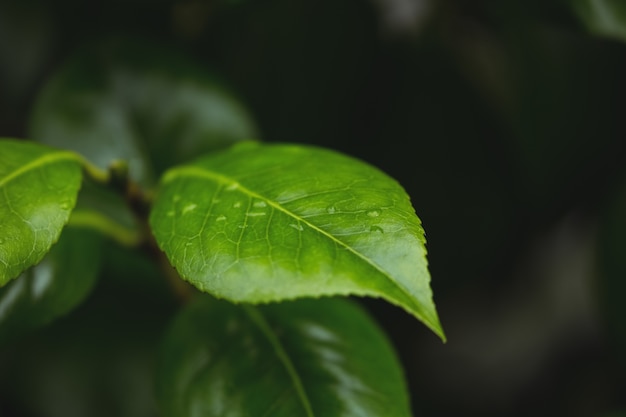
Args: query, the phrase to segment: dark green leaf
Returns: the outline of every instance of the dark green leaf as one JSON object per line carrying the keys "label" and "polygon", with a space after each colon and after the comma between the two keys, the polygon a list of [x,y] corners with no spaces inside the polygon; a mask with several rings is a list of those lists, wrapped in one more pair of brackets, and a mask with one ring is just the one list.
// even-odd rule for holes
{"label": "dark green leaf", "polygon": [[199,160],[195,163],[172,169],[165,175],[151,215],[151,224],[158,243],[182,276],[200,289],[233,301],[264,302],[311,296],[351,294],[384,298],[406,309],[443,338],[430,290],[423,230],[406,193],[399,184],[378,170],[358,160],[325,149],[285,145],[247,145]]}
{"label": "dark green leaf", "polygon": [[179,315],[166,335],[161,351],[157,379],[157,394],[164,417],[186,417],[191,416],[220,417],[256,416],[287,417],[301,416],[306,417],[406,417],[411,416],[402,372],[395,355],[384,335],[366,314],[350,301],[338,299],[302,300],[260,307],[238,306],[202,296]]}
{"label": "dark green leaf", "polygon": [[599,35],[626,41],[626,3],[622,0],[575,0],[573,4],[576,12],[580,18],[592,33]]}
{"label": "dark green leaf", "polygon": [[57,239],[75,204],[82,177],[80,161],[74,153],[54,150],[44,146],[22,141],[4,139],[0,141],[0,287],[29,267],[39,262]]}
{"label": "dark green leaf", "polygon": [[205,73],[202,68],[191,62],[183,55],[163,47],[130,39],[116,39],[100,44],[88,45],[86,49],[78,52],[49,82],[37,101],[31,122],[31,135],[33,139],[62,148],[75,150],[105,170],[113,160],[121,159],[129,161],[131,177],[145,184],[150,184],[156,175],[172,165],[186,160],[201,153],[224,147],[242,139],[256,139],[256,130],[246,110],[219,82]]}
{"label": "dark green leaf", "polygon": [[0,416],[6,408],[20,411],[20,416],[55,417],[157,417],[153,385],[156,350],[165,325],[171,318],[177,306],[170,294],[162,294],[154,289],[154,284],[166,284],[151,260],[105,241],[102,247],[106,262],[97,285],[86,303],[63,318],[0,349]]}
{"label": "dark green leaf", "polygon": [[48,323],[70,311],[84,300],[93,288],[100,265],[100,238],[92,232],[69,226],[64,232],[59,241],[44,258],[41,262],[24,273],[8,285],[0,289],[0,345],[24,332]]}

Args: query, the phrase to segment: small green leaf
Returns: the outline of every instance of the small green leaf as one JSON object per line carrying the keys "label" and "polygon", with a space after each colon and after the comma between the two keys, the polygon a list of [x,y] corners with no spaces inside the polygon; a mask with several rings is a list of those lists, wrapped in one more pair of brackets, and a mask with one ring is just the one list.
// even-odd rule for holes
{"label": "small green leaf", "polygon": [[75,204],[82,177],[80,159],[71,152],[59,151],[37,144],[17,140],[3,139],[0,142],[0,286],[4,285],[29,267],[39,262],[57,240]]}
{"label": "small green leaf", "polygon": [[406,193],[398,183],[378,170],[362,162],[329,150],[289,145],[252,145],[243,146],[201,159],[194,163],[170,170],[164,177],[151,214],[151,224],[157,241],[181,276],[202,290],[233,301],[264,302],[323,295],[355,295],[381,297],[404,308],[444,338],[432,299],[423,230]]}
{"label": "small green leaf", "polygon": [[83,155],[102,169],[107,169],[112,161],[120,159],[128,161],[131,177],[144,185],[152,185],[156,177],[169,167],[202,153],[225,147],[237,141],[256,138],[256,128],[248,112],[236,98],[217,80],[183,54],[163,46],[128,38],[115,38],[104,42],[91,44],[76,53],[49,81],[37,100],[30,125],[30,136],[35,140],[64,149],[71,149]]}
{"label": "small green leaf", "polygon": [[69,226],[64,232],[59,241],[44,258],[41,262],[25,272],[17,279],[0,289],[0,345],[24,332],[46,324],[70,311],[85,299],[95,284],[100,262],[100,237],[92,232]]}
{"label": "small green leaf", "polygon": [[623,0],[576,0],[572,3],[576,13],[592,33],[602,36],[617,39],[622,41],[626,41],[626,2]]}
{"label": "small green leaf", "polygon": [[258,307],[237,306],[201,295],[174,320],[162,343],[157,374],[157,395],[163,417],[205,416],[210,417],[268,416],[275,417],[409,417],[411,413],[401,368],[391,347],[384,335],[368,316],[352,302],[340,299],[302,300]]}

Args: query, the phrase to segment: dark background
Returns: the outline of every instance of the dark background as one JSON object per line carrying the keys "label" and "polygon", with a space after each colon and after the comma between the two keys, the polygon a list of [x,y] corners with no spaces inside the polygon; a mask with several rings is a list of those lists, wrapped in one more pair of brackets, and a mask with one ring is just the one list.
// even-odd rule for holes
{"label": "dark background", "polygon": [[0,136],[25,138],[30,110],[37,93],[53,71],[80,44],[109,35],[135,35],[176,46],[227,81],[257,121],[262,140],[314,144],[339,150],[378,166],[405,186],[426,229],[433,290],[448,342],[444,344],[406,313],[383,302],[363,301],[388,333],[405,365],[415,416],[626,416],[626,266],[626,111],[626,47],[618,36],[599,36],[582,23],[589,17],[567,1],[359,0],[296,1],[292,0],[64,1],[29,1],[0,2]]}

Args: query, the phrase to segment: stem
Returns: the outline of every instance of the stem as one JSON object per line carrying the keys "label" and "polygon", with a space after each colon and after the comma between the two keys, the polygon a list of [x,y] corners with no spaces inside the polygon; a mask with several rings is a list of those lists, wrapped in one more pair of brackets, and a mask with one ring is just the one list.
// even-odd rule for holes
{"label": "stem", "polygon": [[[130,243],[144,251],[155,261],[166,277],[174,293],[181,302],[186,303],[194,293],[195,288],[183,280],[170,263],[164,253],[160,249],[153,235],[148,221],[150,210],[153,200],[153,196],[145,191],[135,182],[130,177],[127,162],[122,160],[114,161],[110,166],[108,171],[104,171],[83,159],[83,167],[87,175],[95,181],[110,188],[123,197],[139,227],[139,233],[135,236],[123,236],[117,233],[116,237],[121,237],[123,241]],[[117,230],[109,230],[111,234]]]}

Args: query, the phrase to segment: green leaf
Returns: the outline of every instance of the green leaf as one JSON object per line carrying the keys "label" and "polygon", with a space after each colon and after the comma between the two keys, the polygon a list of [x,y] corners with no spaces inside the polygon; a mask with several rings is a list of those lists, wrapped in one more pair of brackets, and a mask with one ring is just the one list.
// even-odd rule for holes
{"label": "green leaf", "polygon": [[100,263],[100,237],[92,232],[69,226],[64,232],[59,241],[44,258],[41,262],[27,271],[11,283],[0,289],[0,345],[27,331],[49,323],[52,320],[65,314],[81,303],[89,294],[95,283]]}
{"label": "green leaf", "polygon": [[75,204],[82,177],[80,159],[71,152],[59,151],[37,144],[17,140],[3,139],[0,142],[0,286],[4,285],[29,267],[39,262],[55,243]]}
{"label": "green leaf", "polygon": [[622,0],[575,0],[573,4],[575,12],[592,33],[602,36],[617,39],[622,41],[626,41],[626,3]]}
{"label": "green leaf", "polygon": [[256,138],[256,129],[246,109],[221,83],[184,55],[163,46],[128,38],[115,38],[105,42],[90,44],[75,54],[49,81],[37,100],[30,126],[32,139],[61,148],[75,150],[104,170],[113,160],[122,159],[128,161],[131,177],[144,185],[151,185],[155,177],[171,166],[206,152],[225,147],[237,141]]}
{"label": "green leaf", "polygon": [[209,417],[237,416],[308,417],[402,417],[411,415],[403,375],[395,354],[385,336],[366,314],[353,303],[343,299],[302,300],[258,307],[235,305],[201,296],[174,320],[162,344],[157,375],[157,397],[164,417],[204,416]]}
{"label": "green leaf", "polygon": [[381,297],[406,309],[443,338],[443,334],[432,299],[423,230],[407,195],[399,184],[378,170],[362,162],[329,150],[312,147],[285,145],[248,145],[203,158],[191,164],[172,169],[164,177],[150,219],[156,240],[180,275],[202,290],[232,301],[264,302],[323,295],[355,295]]}

